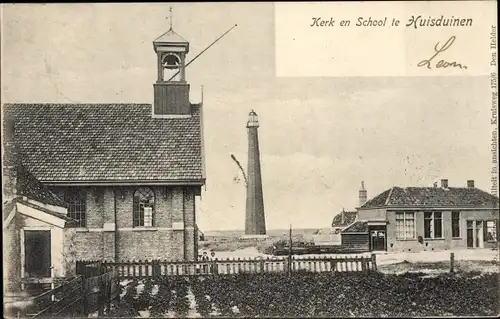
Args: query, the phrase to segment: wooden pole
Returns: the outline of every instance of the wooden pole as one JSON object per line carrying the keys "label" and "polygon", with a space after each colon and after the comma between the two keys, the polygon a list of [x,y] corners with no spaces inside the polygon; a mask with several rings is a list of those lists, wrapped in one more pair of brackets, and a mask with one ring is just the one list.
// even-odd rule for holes
{"label": "wooden pole", "polygon": [[88,294],[87,283],[84,277],[81,277],[82,283],[82,288],[83,306],[83,314],[86,318],[88,315]]}
{"label": "wooden pole", "polygon": [[[219,37],[212,43],[197,55],[190,61],[184,66],[184,70],[186,68],[200,56],[207,50],[211,47],[223,37],[238,25],[236,24]],[[179,71],[177,71],[172,77],[167,80],[167,82],[171,81],[174,78],[181,72]]]}
{"label": "wooden pole", "polygon": [[292,252],[292,226],[290,223],[289,234],[289,247],[288,264],[288,271],[291,276],[291,272]]}
{"label": "wooden pole", "polygon": [[451,252],[450,255],[450,272],[453,273],[454,273],[454,269],[455,257],[453,252]]}

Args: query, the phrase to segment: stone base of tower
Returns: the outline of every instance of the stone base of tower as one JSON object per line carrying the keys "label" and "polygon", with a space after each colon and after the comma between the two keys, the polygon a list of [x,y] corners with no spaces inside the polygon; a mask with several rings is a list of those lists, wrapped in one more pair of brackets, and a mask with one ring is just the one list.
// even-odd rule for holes
{"label": "stone base of tower", "polygon": [[243,236],[239,237],[239,240],[262,240],[267,239],[270,237],[267,235],[241,235]]}

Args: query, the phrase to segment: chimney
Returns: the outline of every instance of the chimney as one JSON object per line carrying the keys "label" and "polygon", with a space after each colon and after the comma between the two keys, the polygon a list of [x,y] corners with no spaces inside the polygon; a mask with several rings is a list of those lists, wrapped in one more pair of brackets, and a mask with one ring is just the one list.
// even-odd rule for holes
{"label": "chimney", "polygon": [[468,180],[467,183],[467,187],[470,188],[474,188],[475,186],[474,184],[474,180]]}
{"label": "chimney", "polygon": [[345,213],[344,215],[345,211],[343,207],[341,214],[341,224],[343,225],[345,222]]}
{"label": "chimney", "polygon": [[361,184],[361,189],[359,191],[359,207],[363,206],[366,203],[367,199],[367,192],[364,185],[364,181],[362,181]]}
{"label": "chimney", "polygon": [[446,189],[447,187],[448,189],[448,179],[441,179],[441,187]]}

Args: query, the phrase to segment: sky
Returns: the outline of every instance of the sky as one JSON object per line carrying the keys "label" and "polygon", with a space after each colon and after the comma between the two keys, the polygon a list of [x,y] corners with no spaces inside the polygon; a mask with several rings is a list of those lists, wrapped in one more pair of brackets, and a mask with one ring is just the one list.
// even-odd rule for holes
{"label": "sky", "polygon": [[[393,186],[429,186],[445,177],[451,186],[465,186],[468,179],[474,179],[477,187],[489,192],[491,185],[491,133],[490,124],[491,95],[488,77],[399,77],[279,78],[275,77],[274,16],[273,3],[211,3],[203,4],[173,3],[173,29],[191,43],[188,61],[235,24],[239,25],[187,68],[187,80],[191,85],[191,102],[200,102],[203,84],[204,129],[207,183],[197,204],[197,221],[201,230],[225,230],[244,229],[246,191],[243,183],[234,180],[242,175],[230,156],[234,154],[246,169],[247,157],[247,134],[245,126],[249,112],[253,109],[259,114],[259,133],[265,212],[268,229],[288,228],[289,224],[302,228],[326,228],[341,209],[354,209],[358,204],[358,191],[363,180],[370,198]],[[151,41],[169,29],[169,3],[148,4],[38,4],[5,6],[2,11],[2,102],[45,103],[153,103],[153,83],[156,79],[156,58]]]}

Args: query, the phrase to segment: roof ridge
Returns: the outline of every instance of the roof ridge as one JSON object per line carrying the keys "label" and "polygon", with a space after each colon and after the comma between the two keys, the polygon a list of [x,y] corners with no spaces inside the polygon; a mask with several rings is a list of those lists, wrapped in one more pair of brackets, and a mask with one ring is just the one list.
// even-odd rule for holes
{"label": "roof ridge", "polygon": [[391,188],[385,202],[384,201],[384,206],[387,206],[389,202],[390,198],[392,195],[393,189],[396,187],[394,186],[392,187]]}

